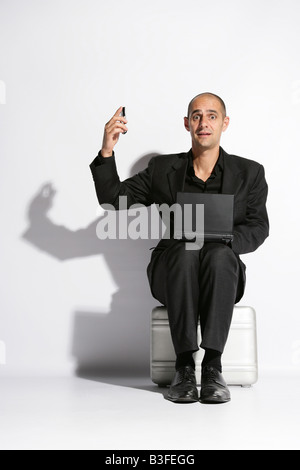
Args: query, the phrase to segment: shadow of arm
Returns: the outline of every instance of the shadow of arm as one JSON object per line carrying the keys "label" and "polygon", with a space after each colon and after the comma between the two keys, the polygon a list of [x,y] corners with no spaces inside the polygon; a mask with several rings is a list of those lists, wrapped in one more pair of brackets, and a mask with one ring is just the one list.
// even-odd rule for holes
{"label": "shadow of arm", "polygon": [[29,204],[28,213],[29,225],[25,232],[22,234],[21,238],[40,250],[48,254],[61,261],[77,258],[101,254],[102,250],[102,242],[97,238],[96,231],[96,227],[101,217],[97,219],[85,228],[73,231],[62,225],[56,224],[46,215],[53,205],[53,200],[56,193],[51,183],[46,183],[37,193]]}

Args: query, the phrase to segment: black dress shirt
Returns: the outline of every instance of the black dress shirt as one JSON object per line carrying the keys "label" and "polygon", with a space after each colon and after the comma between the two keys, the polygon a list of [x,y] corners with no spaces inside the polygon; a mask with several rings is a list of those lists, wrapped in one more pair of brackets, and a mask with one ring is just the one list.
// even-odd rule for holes
{"label": "black dress shirt", "polygon": [[224,164],[224,157],[221,147],[219,157],[211,174],[209,178],[205,182],[196,176],[194,171],[192,153],[190,152],[184,187],[184,192],[190,192],[213,193],[221,193],[222,187],[222,180]]}

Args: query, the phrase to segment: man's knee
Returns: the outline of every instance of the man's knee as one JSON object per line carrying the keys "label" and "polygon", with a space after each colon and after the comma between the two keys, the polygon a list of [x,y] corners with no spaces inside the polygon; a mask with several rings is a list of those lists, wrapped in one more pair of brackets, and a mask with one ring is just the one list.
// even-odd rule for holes
{"label": "man's knee", "polygon": [[172,247],[172,249],[166,251],[165,256],[166,264],[168,268],[169,268],[175,265],[179,265],[181,269],[185,267],[198,266],[199,264],[199,250],[187,250],[184,242],[180,241]]}
{"label": "man's knee", "polygon": [[228,246],[224,244],[216,243],[208,243],[202,248],[201,259],[209,262],[212,267],[230,266],[238,268],[239,264],[237,258],[232,249]]}

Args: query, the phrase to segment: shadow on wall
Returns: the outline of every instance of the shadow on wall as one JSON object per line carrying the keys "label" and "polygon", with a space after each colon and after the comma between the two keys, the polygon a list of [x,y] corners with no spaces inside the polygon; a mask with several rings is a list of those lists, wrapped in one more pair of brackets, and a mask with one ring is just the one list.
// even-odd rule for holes
{"label": "shadow on wall", "polygon": [[[51,183],[47,183],[39,191],[30,202],[28,211],[29,227],[22,235],[22,239],[33,245],[38,249],[61,261],[65,261],[77,258],[98,255],[103,255],[115,282],[119,289],[113,296],[111,304],[111,312],[107,314],[84,311],[74,311],[74,318],[72,348],[72,353],[76,360],[76,374],[80,376],[136,376],[149,374],[150,312],[157,301],[152,298],[146,274],[146,268],[152,252],[148,250],[157,244],[158,240],[99,240],[96,235],[96,228],[101,216],[84,229],[73,231],[61,225],[57,225],[50,220],[47,214],[53,204],[55,192]],[[134,175],[145,168],[153,154],[148,154],[138,160],[131,169],[130,175]],[[99,279],[99,289],[101,289],[101,279]],[[90,274],[86,272],[87,280]]]}

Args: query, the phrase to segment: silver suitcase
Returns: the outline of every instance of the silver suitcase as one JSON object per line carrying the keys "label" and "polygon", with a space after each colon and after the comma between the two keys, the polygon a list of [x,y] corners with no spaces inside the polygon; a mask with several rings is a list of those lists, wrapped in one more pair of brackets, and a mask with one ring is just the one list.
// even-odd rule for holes
{"label": "silver suitcase", "polygon": [[[232,322],[228,339],[224,353],[222,357],[223,375],[228,385],[233,385],[250,386],[256,383],[258,378],[257,347],[256,318],[255,310],[251,307],[241,306],[235,306],[234,309]],[[165,307],[160,306],[153,309],[152,313],[151,336],[151,378],[154,383],[160,386],[165,386],[170,385],[175,373],[175,354],[171,338],[167,310]],[[205,352],[201,349],[195,355],[196,371],[196,375],[198,386],[201,382],[201,363]],[[198,331],[199,345],[201,342],[200,327],[198,324]]]}

